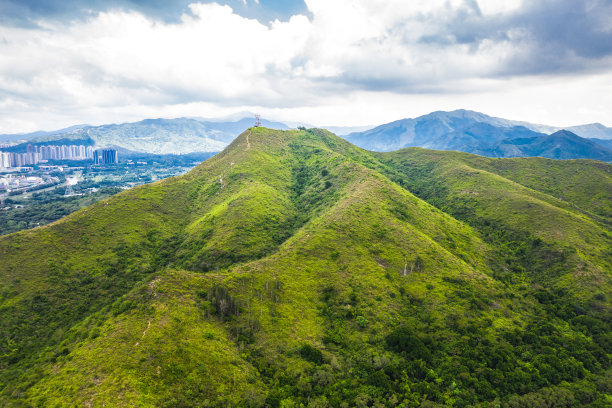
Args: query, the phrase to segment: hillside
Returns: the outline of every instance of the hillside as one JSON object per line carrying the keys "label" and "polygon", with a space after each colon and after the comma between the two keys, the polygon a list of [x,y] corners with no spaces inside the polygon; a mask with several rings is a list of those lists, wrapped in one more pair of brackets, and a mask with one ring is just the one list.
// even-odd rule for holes
{"label": "hillside", "polygon": [[128,190],[49,225],[0,237],[0,406],[140,406],[144,407],[245,406],[295,407],[388,406],[581,406],[604,407],[610,400],[612,238],[609,202],[612,166],[589,160],[556,165],[545,159],[490,159],[459,153],[409,149],[388,153],[369,153],[323,130],[282,131],[251,127],[224,150],[185,175]]}
{"label": "hillside", "polygon": [[578,136],[572,131],[591,136],[595,134],[605,138],[605,126],[586,125],[568,128],[573,131],[497,118],[471,111],[458,110],[450,112],[436,112],[413,119],[403,119],[362,132],[351,133],[345,137],[348,141],[368,150],[388,152],[407,147],[419,147],[442,150],[455,150],[492,157],[533,157],[538,156],[556,159],[572,159],[587,158],[612,162],[612,151],[604,143]]}
{"label": "hillside", "polygon": [[601,139],[595,138],[590,139],[590,140],[610,150],[612,150],[612,139],[608,140]]}

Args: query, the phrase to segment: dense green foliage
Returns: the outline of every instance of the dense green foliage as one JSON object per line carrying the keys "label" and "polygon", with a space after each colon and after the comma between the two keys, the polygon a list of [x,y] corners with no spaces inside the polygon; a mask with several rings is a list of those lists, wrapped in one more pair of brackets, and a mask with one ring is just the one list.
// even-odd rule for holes
{"label": "dense green foliage", "polygon": [[20,202],[9,198],[5,200],[4,205],[9,208],[0,212],[0,235],[6,234],[17,231],[44,225],[57,220],[71,213],[117,193],[121,190],[117,188],[104,188],[97,192],[82,196],[63,197],[65,188],[56,188],[52,192],[46,193],[33,193],[32,197],[27,207],[19,208],[10,208],[13,203]]}
{"label": "dense green foliage", "polygon": [[554,162],[542,159],[486,159],[465,154],[411,149],[381,154],[368,153],[322,130],[277,131],[252,127],[236,139],[230,147],[185,175],[129,190],[77,212],[49,226],[0,238],[0,406],[135,406],[190,407],[194,406],[343,407],[419,406],[488,407],[604,407],[612,404],[612,321],[611,304],[612,236],[609,219],[612,166],[590,161]]}

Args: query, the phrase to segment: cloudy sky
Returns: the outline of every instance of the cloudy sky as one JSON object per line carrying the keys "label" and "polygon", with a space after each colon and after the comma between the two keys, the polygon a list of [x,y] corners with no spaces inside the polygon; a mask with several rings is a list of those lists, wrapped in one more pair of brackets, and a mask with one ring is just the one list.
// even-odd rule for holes
{"label": "cloudy sky", "polygon": [[267,118],[323,125],[354,125],[377,124],[434,111],[467,108],[502,117],[560,126],[596,122],[612,126],[612,0],[233,0],[216,2],[173,0],[0,0],[0,134],[55,129],[76,124],[116,123],[154,117],[219,117],[242,111],[257,111]]}

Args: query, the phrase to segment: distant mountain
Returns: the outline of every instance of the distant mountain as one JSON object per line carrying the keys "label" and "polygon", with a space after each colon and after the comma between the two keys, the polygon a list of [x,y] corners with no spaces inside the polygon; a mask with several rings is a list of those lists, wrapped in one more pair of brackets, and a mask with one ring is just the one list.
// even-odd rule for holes
{"label": "distant mountain", "polygon": [[[539,156],[551,158],[589,158],[607,161],[612,160],[612,151],[600,143],[583,138],[569,131],[558,131],[550,135],[544,133],[557,128],[497,118],[477,112],[462,110],[449,112],[436,112],[413,119],[404,119],[382,125],[366,131],[352,133],[346,136],[347,140],[365,149],[376,151],[392,151],[407,147],[422,147],[432,149],[462,151],[492,157],[512,157]],[[584,129],[595,129],[590,125],[585,125]]]}
{"label": "distant mountain", "polygon": [[[503,119],[468,110],[456,110],[451,112],[437,111],[417,118],[400,120],[372,128],[365,126],[329,126],[325,128],[340,135],[358,146],[375,151],[391,151],[407,147],[422,147],[434,149],[463,151],[493,157],[518,157],[538,148],[527,149],[524,141],[519,141],[521,148],[508,140],[542,137],[563,129],[546,125]],[[162,154],[182,154],[220,151],[245,129],[253,125],[253,114],[242,112],[220,119],[203,118],[148,119],[133,123],[113,124],[99,126],[79,125],[54,131],[43,131],[25,134],[0,135],[0,142],[55,143],[68,143],[77,142],[91,144],[98,148],[113,147],[137,153]],[[591,138],[594,143],[606,150],[592,154],[592,158],[605,157],[612,148],[612,129],[597,123],[566,128],[581,138]],[[285,123],[262,120],[262,126],[282,130],[297,127],[298,123]],[[586,146],[574,150],[595,152],[600,147]],[[14,149],[25,150],[23,145]],[[303,125],[308,128],[313,126]]]}
{"label": "distant mountain", "polygon": [[25,141],[41,137],[68,133],[72,132],[76,130],[84,128],[89,127],[89,125],[75,125],[67,128],[51,131],[38,131],[30,133],[8,134],[0,134],[0,141],[4,142]]}
{"label": "distant mountain", "polygon": [[525,123],[496,118],[481,113],[464,110],[457,110],[450,112],[435,112],[413,119],[404,119],[379,126],[364,132],[358,132],[347,135],[346,139],[359,146],[373,151],[391,151],[407,147],[422,147],[447,150],[464,150],[467,146],[472,151],[481,151],[488,150],[496,143],[502,140],[514,137],[531,137],[543,134],[527,127]]}
{"label": "distant mountain", "polygon": [[612,150],[612,140],[607,140],[595,138],[592,138],[588,140],[590,140],[594,142],[611,150]]}
{"label": "distant mountain", "polygon": [[375,126],[370,125],[368,126],[323,126],[321,127],[339,136],[344,136],[356,132],[362,132],[370,129]]}
{"label": "distant mountain", "polygon": [[[42,135],[27,141],[31,143],[52,143],[59,140],[85,141],[92,140],[95,148],[114,147],[135,152],[157,154],[185,154],[197,152],[215,152],[223,149],[239,134],[254,123],[252,118],[243,118],[239,120],[227,122],[208,121],[191,118],[179,118],[175,119],[147,119],[140,122],[83,127]],[[288,126],[282,123],[262,120],[262,125],[271,128],[287,130]]]}
{"label": "distant mountain", "polygon": [[612,140],[612,128],[609,128],[599,123],[594,123],[592,124],[573,126],[567,128],[567,129],[580,136],[584,138],[594,138],[608,140]]}
{"label": "distant mountain", "polygon": [[[241,133],[246,129],[253,126],[254,121],[253,117],[245,117],[234,121],[221,121],[212,120],[206,121],[202,120],[201,123],[210,128],[225,135],[217,137],[224,137],[223,141],[229,144],[232,141]],[[271,121],[262,118],[261,122],[264,127],[275,129],[284,130],[290,129],[288,125],[284,123]]]}
{"label": "distant mountain", "polygon": [[546,135],[532,138],[517,138],[504,141],[497,147],[497,157],[534,157],[536,156],[557,159],[594,159],[604,161],[612,161],[612,150],[606,148],[598,144],[591,140],[580,137],[573,133],[567,130],[561,130],[550,135]]}

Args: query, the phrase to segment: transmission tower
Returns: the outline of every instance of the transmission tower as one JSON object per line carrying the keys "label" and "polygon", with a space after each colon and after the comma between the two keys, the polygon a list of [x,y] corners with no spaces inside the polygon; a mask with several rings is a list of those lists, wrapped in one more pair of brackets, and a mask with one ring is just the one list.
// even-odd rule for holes
{"label": "transmission tower", "polygon": [[261,126],[261,116],[258,114],[255,115],[255,120],[254,127],[258,127]]}
{"label": "transmission tower", "polygon": [[74,194],[71,183],[70,185],[69,183],[66,188],[64,196],[72,196]]}

